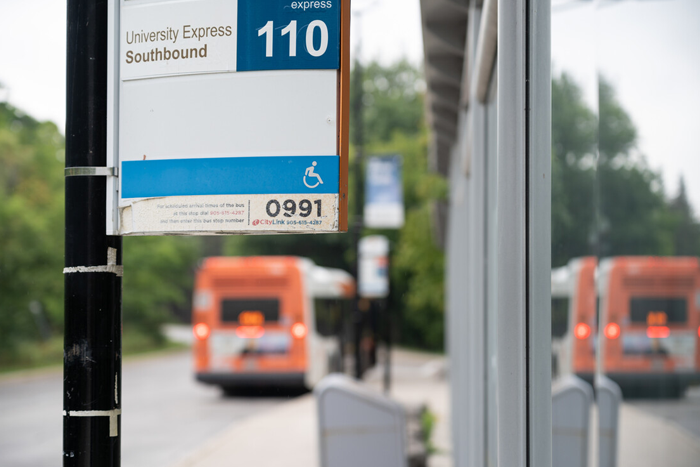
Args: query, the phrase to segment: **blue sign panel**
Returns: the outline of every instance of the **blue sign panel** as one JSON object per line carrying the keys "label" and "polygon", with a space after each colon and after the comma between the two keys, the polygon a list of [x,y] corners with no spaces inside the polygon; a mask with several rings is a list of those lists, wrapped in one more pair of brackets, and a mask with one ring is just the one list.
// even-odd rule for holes
{"label": "blue sign panel", "polygon": [[339,69],[340,45],[340,0],[299,1],[291,0],[238,0],[237,71],[307,69]]}
{"label": "blue sign panel", "polygon": [[129,161],[122,161],[122,198],[139,198],[173,196],[261,194],[337,194],[339,190],[339,156],[293,156],[289,157],[269,156],[267,157],[239,157],[192,159],[176,159]]}
{"label": "blue sign panel", "polygon": [[367,169],[366,198],[366,204],[398,204],[403,205],[403,193],[401,171],[401,158],[397,156],[395,157],[373,157],[369,159]]}
{"label": "blue sign panel", "polygon": [[385,156],[383,157],[371,157],[367,162],[365,193],[364,220],[366,226],[372,228],[400,228],[404,223],[403,191],[401,169],[402,160],[400,156]]}

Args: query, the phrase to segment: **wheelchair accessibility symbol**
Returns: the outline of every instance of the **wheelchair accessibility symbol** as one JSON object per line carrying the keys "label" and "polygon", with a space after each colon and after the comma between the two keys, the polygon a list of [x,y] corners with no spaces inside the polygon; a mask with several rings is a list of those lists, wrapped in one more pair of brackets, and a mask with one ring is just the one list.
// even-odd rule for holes
{"label": "wheelchair accessibility symbol", "polygon": [[[303,177],[303,181],[306,186],[311,189],[316,188],[319,184],[323,184],[323,182],[320,175],[314,172],[314,169],[318,162],[312,161],[312,166],[307,168]],[[307,182],[307,177],[311,178],[315,177],[317,180],[315,184],[311,185]]]}

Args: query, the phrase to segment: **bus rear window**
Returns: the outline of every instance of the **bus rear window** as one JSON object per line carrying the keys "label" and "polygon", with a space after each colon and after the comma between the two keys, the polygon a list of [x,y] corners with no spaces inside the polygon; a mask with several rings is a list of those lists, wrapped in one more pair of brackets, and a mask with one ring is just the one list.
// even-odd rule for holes
{"label": "bus rear window", "polygon": [[221,302],[221,322],[234,323],[238,323],[240,314],[244,312],[260,312],[264,316],[265,322],[275,322],[279,320],[279,300],[266,298],[238,298],[236,299],[223,299]]}
{"label": "bus rear window", "polygon": [[[630,319],[632,323],[648,324],[653,325],[663,325],[673,323],[685,323],[687,320],[687,300],[684,298],[678,298],[639,297],[630,299]],[[650,320],[655,322],[648,322]]]}

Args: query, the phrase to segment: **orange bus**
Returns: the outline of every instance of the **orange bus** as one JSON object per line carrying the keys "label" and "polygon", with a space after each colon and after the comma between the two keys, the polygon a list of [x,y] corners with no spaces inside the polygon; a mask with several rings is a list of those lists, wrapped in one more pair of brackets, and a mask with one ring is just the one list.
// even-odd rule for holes
{"label": "orange bus", "polygon": [[597,333],[596,310],[597,305],[595,278],[597,261],[595,257],[572,259],[567,266],[552,271],[552,341],[554,357],[553,368],[555,374],[575,374],[590,382],[595,372],[596,360],[596,339]]}
{"label": "orange bus", "polygon": [[[557,339],[557,364],[560,373],[572,372],[588,380],[598,364],[598,371],[616,381],[627,393],[639,389],[671,396],[679,396],[688,384],[700,381],[700,261],[694,257],[616,257],[601,260],[599,269],[595,267],[595,257],[572,260],[566,268],[553,271],[552,278],[553,305],[564,296],[564,289],[569,288],[567,332]],[[595,349],[599,350],[596,360]]]}
{"label": "orange bus", "polygon": [[350,301],[354,297],[355,281],[346,271],[316,266],[311,260],[294,257],[212,257],[204,260],[196,275],[193,305],[194,361],[197,380],[203,383],[217,385],[229,392],[248,387],[293,387],[310,389],[327,373],[342,370],[341,326]]}

